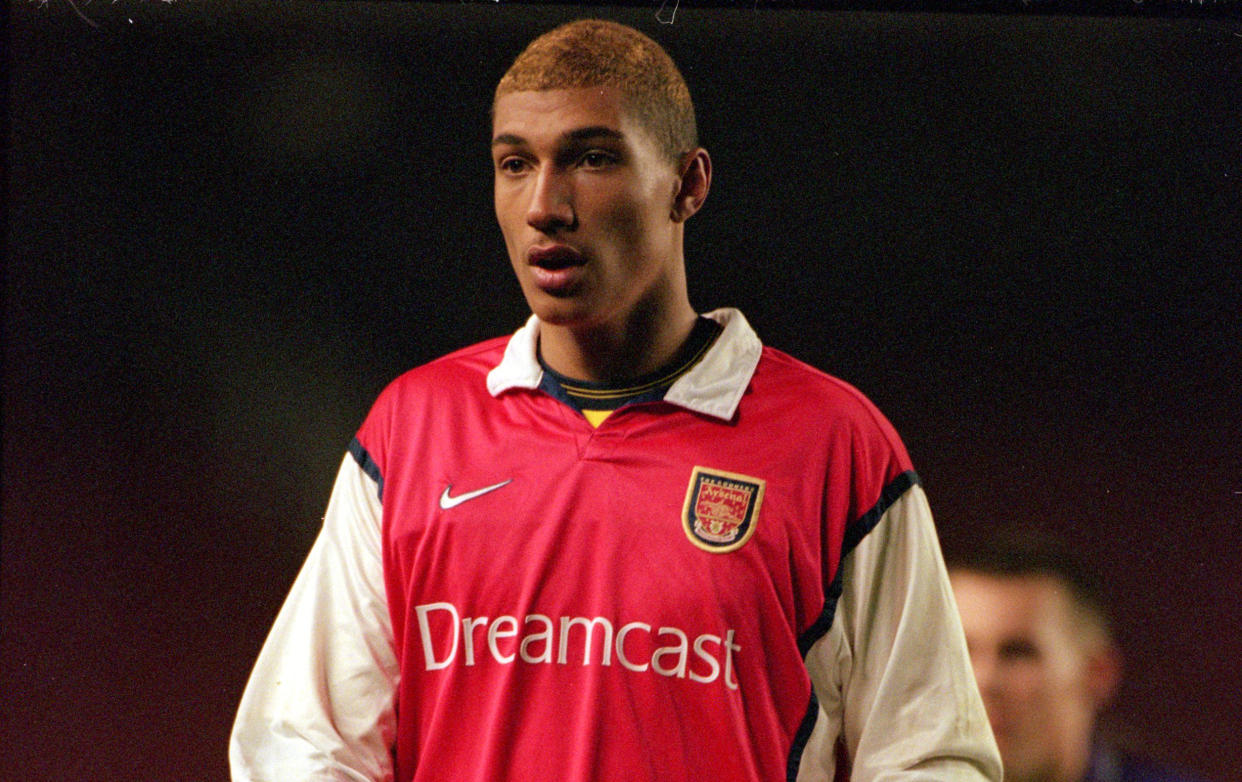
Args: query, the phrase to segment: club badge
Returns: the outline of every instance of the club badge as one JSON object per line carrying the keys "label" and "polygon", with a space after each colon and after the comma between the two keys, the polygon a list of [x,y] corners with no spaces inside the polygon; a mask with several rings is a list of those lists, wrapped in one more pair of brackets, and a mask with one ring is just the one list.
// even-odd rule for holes
{"label": "club badge", "polygon": [[689,539],[698,547],[714,553],[726,553],[740,548],[753,534],[763,496],[765,481],[752,477],[695,466],[692,473],[683,510],[683,527]]}

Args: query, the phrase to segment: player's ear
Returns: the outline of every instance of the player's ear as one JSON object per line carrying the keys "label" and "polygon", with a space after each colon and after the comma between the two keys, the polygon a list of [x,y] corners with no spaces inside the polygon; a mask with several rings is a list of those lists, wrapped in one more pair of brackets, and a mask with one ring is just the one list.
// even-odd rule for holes
{"label": "player's ear", "polygon": [[701,208],[710,188],[711,176],[711,162],[707,151],[701,147],[682,155],[679,165],[671,214],[672,221],[679,223],[684,222]]}
{"label": "player's ear", "polygon": [[1098,709],[1103,708],[1111,699],[1120,683],[1123,667],[1123,660],[1119,649],[1112,642],[1103,642],[1099,647],[1090,651],[1087,657],[1087,668],[1086,672],[1088,689]]}

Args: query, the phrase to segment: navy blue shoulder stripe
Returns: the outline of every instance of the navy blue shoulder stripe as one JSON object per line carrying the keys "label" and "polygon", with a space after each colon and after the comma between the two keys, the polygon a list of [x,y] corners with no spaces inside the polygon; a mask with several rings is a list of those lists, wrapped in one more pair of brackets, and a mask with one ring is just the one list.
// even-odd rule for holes
{"label": "navy blue shoulder stripe", "polygon": [[911,469],[900,474],[882,490],[880,498],[875,505],[847,528],[843,544],[842,559],[851,552],[869,532],[873,530],[883,516],[894,503],[911,488],[920,482],[916,473]]}
{"label": "navy blue shoulder stripe", "polygon": [[807,711],[796,733],[788,756],[786,776],[787,782],[796,782],[797,775],[803,754],[811,735],[819,713],[819,705],[815,695],[812,690]]}
{"label": "navy blue shoulder stripe", "polygon": [[383,478],[378,466],[356,437],[349,444],[348,451],[354,458],[365,474],[372,478],[377,483],[377,496],[382,502]]}
{"label": "navy blue shoulder stripe", "polygon": [[[880,497],[873,507],[848,526],[845,532],[840,559],[841,563],[876,526],[891,506],[912,487],[921,483],[916,473],[911,469],[900,474],[883,489]],[[814,644],[828,632],[834,619],[836,606],[843,589],[841,574],[843,568],[839,566],[825,597],[825,605],[819,617],[799,638],[799,649],[804,658]]]}

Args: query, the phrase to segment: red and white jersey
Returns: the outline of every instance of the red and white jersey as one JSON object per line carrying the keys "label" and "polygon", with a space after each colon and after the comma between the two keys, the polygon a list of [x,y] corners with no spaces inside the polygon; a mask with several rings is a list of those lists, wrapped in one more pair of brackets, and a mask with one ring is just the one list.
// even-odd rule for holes
{"label": "red and white jersey", "polygon": [[853,779],[1000,779],[999,764],[970,670],[925,499],[896,432],[859,391],[761,344],[740,314],[727,310],[709,314],[724,326],[712,349],[658,401],[622,407],[595,429],[575,410],[541,391],[535,318],[510,339],[485,342],[406,373],[383,392],[349,448],[322,531],[260,657],[240,709],[230,753],[235,780],[723,780],[832,779],[839,740],[853,761]]}

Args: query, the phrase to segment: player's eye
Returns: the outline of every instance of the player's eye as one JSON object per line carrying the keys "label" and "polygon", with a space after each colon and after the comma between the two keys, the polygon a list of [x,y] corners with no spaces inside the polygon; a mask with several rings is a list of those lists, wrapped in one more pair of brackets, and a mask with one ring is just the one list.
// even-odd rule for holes
{"label": "player's eye", "polygon": [[520,173],[526,169],[527,164],[525,160],[519,157],[513,156],[509,156],[499,160],[497,164],[497,169],[505,173],[512,174]]}
{"label": "player's eye", "polygon": [[1034,660],[1040,658],[1040,650],[1035,644],[1025,640],[1011,640],[1001,644],[1000,653],[1001,658],[1009,661],[1028,660]]}
{"label": "player's eye", "polygon": [[610,153],[599,150],[592,150],[583,154],[580,159],[582,166],[586,168],[602,168],[607,166],[616,162],[616,157]]}

